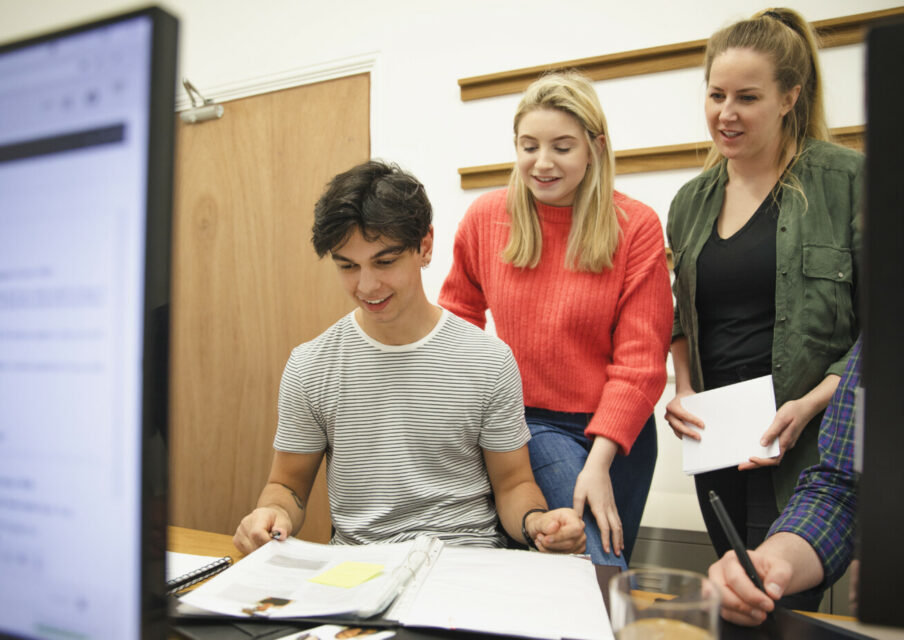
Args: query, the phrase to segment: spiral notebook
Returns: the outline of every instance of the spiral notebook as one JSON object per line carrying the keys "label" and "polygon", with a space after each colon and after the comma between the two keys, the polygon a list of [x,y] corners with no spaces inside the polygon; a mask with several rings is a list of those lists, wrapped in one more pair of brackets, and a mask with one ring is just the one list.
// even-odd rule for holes
{"label": "spiral notebook", "polygon": [[230,557],[217,557],[171,552],[166,553],[166,574],[167,582],[166,591],[167,595],[173,595],[214,575],[228,568],[232,562]]}

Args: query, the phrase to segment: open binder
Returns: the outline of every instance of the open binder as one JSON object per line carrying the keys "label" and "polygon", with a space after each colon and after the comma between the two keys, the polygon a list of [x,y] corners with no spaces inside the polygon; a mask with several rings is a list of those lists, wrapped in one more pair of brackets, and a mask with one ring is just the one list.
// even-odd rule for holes
{"label": "open binder", "polygon": [[540,638],[608,639],[613,637],[593,566],[587,558],[522,551],[448,546],[436,538],[422,537],[403,543],[356,546],[322,545],[293,539],[269,542],[179,600],[201,611],[236,617],[279,620],[366,619],[368,623],[466,630]]}

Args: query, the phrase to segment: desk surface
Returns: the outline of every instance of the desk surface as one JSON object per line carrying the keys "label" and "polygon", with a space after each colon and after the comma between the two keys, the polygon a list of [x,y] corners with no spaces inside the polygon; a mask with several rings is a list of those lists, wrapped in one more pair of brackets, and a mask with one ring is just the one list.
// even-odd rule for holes
{"label": "desk surface", "polygon": [[176,552],[222,557],[229,556],[235,561],[244,556],[233,545],[231,536],[173,526],[168,526],[168,550]]}

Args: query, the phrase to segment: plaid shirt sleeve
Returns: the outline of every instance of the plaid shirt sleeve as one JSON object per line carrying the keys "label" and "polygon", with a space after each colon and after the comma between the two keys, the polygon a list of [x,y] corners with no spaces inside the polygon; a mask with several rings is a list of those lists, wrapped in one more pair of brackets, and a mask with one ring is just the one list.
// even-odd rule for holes
{"label": "plaid shirt sleeve", "polygon": [[853,555],[855,515],[857,503],[853,465],[855,391],[860,382],[860,361],[861,341],[857,340],[840,382],[828,406],[819,430],[820,463],[802,472],[794,493],[780,516],[770,530],[769,535],[782,531],[794,533],[808,541],[822,561],[825,573],[823,588],[830,586],[841,577],[849,564]]}

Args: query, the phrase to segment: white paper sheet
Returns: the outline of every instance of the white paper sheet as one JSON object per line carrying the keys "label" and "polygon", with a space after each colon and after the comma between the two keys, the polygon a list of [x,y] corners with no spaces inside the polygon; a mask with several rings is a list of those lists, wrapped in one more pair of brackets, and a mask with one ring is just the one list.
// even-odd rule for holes
{"label": "white paper sheet", "polygon": [[774,419],[776,410],[772,379],[770,375],[685,397],[681,401],[684,408],[701,419],[706,427],[698,432],[702,435],[700,442],[686,436],[683,439],[683,469],[686,474],[694,474],[738,465],[753,456],[767,458],[779,455],[780,449],[777,438],[768,448],[759,444],[761,438]]}
{"label": "white paper sheet", "polygon": [[446,546],[405,612],[396,612],[403,625],[477,631],[540,638],[570,638],[586,640],[614,639],[593,564],[586,558],[523,551]]}

